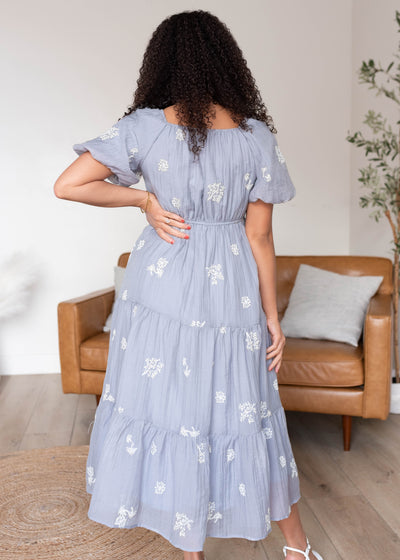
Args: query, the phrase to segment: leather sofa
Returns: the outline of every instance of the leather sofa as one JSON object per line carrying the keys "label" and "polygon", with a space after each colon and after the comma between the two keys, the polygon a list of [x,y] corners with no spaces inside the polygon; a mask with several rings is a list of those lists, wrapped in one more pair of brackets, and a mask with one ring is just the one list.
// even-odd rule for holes
{"label": "leather sofa", "polygon": [[[284,314],[295,279],[299,265],[304,263],[342,274],[356,275],[382,275],[384,279],[375,295],[370,301],[366,314],[363,332],[358,347],[334,341],[287,337],[281,366],[278,372],[278,383],[282,404],[285,410],[334,414],[342,416],[344,451],[350,450],[352,416],[385,420],[389,414],[390,400],[392,321],[393,265],[390,258],[363,256],[277,256],[277,302],[279,319]],[[102,390],[108,355],[109,333],[102,330],[114,299],[114,287],[109,287],[58,304],[58,324],[62,387],[64,393],[96,394],[98,404]],[[122,253],[118,261],[118,266],[126,266],[130,253]]]}

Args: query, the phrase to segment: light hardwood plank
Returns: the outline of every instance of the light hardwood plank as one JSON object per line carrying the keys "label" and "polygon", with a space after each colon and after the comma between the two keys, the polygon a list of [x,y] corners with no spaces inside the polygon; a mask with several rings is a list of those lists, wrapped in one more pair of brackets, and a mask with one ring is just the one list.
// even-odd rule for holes
{"label": "light hardwood plank", "polygon": [[399,450],[381,437],[377,437],[377,432],[375,428],[371,432],[369,419],[365,419],[360,428],[357,440],[352,448],[351,452],[344,453],[331,448],[329,452],[332,460],[352,482],[394,531],[400,534],[400,457]]}
{"label": "light hardwood plank", "polygon": [[[306,417],[301,413],[296,416],[301,420],[296,422],[292,414],[290,417],[291,421],[289,425],[289,414],[286,414],[293,453],[297,464],[300,475],[301,495],[307,498],[323,497],[328,495],[339,496],[355,495],[360,493],[359,489],[335,462],[330,459],[329,448],[323,443],[330,426],[323,414],[313,415],[317,418]],[[341,444],[335,436],[332,443],[339,452]]]}
{"label": "light hardwood plank", "polygon": [[266,555],[266,553],[260,541],[251,541],[240,538],[217,538],[209,537],[205,540],[204,550],[206,557],[212,560],[272,560],[273,558]]}
{"label": "light hardwood plank", "polygon": [[78,395],[79,399],[78,400],[77,411],[84,410],[92,410],[93,412],[97,409],[96,399],[95,395],[82,394]]}
{"label": "light hardwood plank", "polygon": [[26,433],[23,438],[19,446],[19,450],[27,450],[32,449],[47,448],[55,446],[68,446],[70,439],[70,431],[66,432],[60,432],[38,433]]}
{"label": "light hardwood plank", "polygon": [[396,534],[380,516],[363,495],[335,497],[330,496],[321,498],[308,499],[311,508],[320,521],[335,547],[343,559],[360,560],[399,560],[400,539]]}
{"label": "light hardwood plank", "polygon": [[17,418],[14,422],[13,416],[0,414],[0,454],[3,455],[14,451],[18,451],[21,442],[23,438],[25,429],[24,422]]}
{"label": "light hardwood plank", "polygon": [[71,435],[74,422],[79,396],[76,394],[64,394],[62,390],[60,376],[55,377],[49,374],[49,378],[45,384],[37,400],[37,405],[26,429],[26,433],[33,434],[55,432],[69,432]]}
{"label": "light hardwood plank", "polygon": [[[8,418],[12,420],[16,430],[23,433],[26,429],[28,425],[33,412],[37,410],[37,401],[42,390],[50,380],[46,375],[22,375],[18,376],[2,376],[1,390],[0,395],[0,413],[3,419]],[[1,428],[3,431],[3,424]]]}
{"label": "light hardwood plank", "polygon": [[78,409],[76,415],[70,443],[70,445],[88,445],[90,441],[90,434],[93,426],[94,418],[95,411],[90,409]]}

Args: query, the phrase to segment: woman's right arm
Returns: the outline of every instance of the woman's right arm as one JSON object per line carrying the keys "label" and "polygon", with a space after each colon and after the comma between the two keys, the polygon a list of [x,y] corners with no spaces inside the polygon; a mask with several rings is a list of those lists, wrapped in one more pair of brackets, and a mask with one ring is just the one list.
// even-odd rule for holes
{"label": "woman's right arm", "polygon": [[89,151],[82,154],[59,176],[54,185],[54,193],[59,198],[102,207],[112,207],[135,206],[140,208],[144,208],[147,198],[147,192],[142,190],[113,184],[105,181],[112,173],[107,167],[93,158]]}
{"label": "woman's right arm", "polygon": [[[94,159],[90,152],[84,152],[59,176],[54,185],[54,193],[59,198],[102,207],[113,207],[134,206],[145,209],[149,192],[144,190],[113,184],[104,180],[112,174],[111,169]],[[154,193],[150,193],[150,202],[147,207],[146,216],[149,222],[154,228],[159,236],[169,243],[173,242],[171,235],[185,238],[186,232],[175,229],[171,226],[187,229],[191,229],[178,214],[164,210],[159,203]],[[167,217],[171,220],[167,225],[166,221]]]}

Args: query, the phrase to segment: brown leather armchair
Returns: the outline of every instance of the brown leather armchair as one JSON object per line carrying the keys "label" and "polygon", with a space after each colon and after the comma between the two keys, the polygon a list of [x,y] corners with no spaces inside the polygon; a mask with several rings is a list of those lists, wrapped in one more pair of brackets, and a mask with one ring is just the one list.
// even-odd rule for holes
{"label": "brown leather armchair", "polygon": [[[277,295],[278,313],[281,320],[287,305],[299,265],[304,263],[335,272],[357,276],[364,275],[382,275],[384,279],[368,307],[362,336],[357,347],[334,341],[287,337],[281,367],[278,372],[279,393],[285,410],[337,414],[342,416],[344,450],[350,450],[352,416],[385,420],[389,413],[390,400],[392,320],[393,266],[391,260],[387,258],[365,256],[277,256]],[[114,295],[114,287],[58,303],[58,323],[62,386],[64,393],[76,393],[95,394],[98,402],[102,391],[108,355],[109,333],[102,330],[107,317],[111,311]],[[122,253],[118,261],[118,266],[126,266],[130,253]]]}

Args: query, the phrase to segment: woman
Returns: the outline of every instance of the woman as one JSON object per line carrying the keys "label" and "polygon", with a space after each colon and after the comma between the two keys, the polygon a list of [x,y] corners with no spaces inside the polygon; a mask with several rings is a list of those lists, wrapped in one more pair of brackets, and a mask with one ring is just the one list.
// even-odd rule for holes
{"label": "woman", "polygon": [[[158,25],[146,49],[133,104],[111,128],[94,139],[72,146],[79,156],[60,176],[53,187],[57,197],[104,207],[138,206],[149,221],[131,252],[121,290],[114,304],[107,369],[91,437],[86,476],[87,490],[92,496],[88,517],[109,527],[130,528],[140,526],[156,531],[184,552],[184,560],[204,558],[202,550],[206,536],[263,539],[271,532],[271,521],[277,521],[288,544],[282,549],[287,559],[305,558],[321,560],[321,556],[311,550],[300,521],[297,505],[300,495],[298,474],[288,435],[285,414],[279,395],[276,372],[280,369],[285,338],[279,325],[276,302],[275,257],[271,223],[273,204],[292,199],[296,192],[275,137],[276,132],[241,52],[226,25],[208,11],[198,10],[173,14]],[[127,187],[136,184],[143,176],[147,191]]]}

